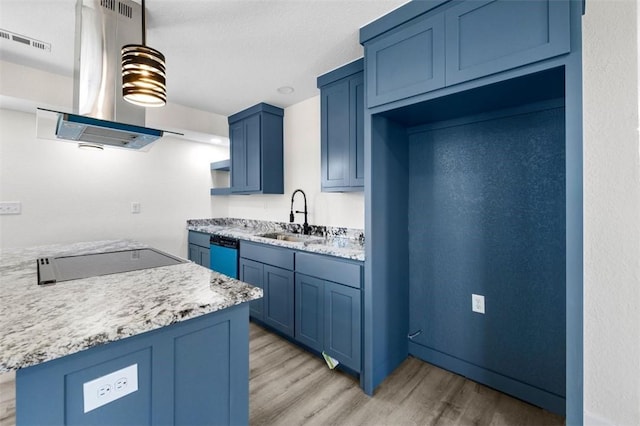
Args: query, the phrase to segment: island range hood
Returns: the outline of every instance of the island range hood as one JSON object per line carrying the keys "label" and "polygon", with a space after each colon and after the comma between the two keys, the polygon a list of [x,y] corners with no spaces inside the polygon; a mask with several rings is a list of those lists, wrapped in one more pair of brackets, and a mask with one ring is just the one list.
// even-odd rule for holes
{"label": "island range hood", "polygon": [[58,139],[131,149],[141,149],[160,138],[165,131],[145,127],[145,108],[126,102],[122,94],[121,49],[125,44],[140,43],[142,36],[141,30],[142,10],[141,5],[131,0],[77,0],[76,9],[75,51],[73,113],[58,112],[55,134]]}

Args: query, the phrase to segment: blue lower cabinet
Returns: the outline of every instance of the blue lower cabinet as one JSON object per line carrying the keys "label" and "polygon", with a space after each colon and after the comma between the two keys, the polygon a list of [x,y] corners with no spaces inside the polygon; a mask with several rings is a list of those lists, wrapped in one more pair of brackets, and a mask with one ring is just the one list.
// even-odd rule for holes
{"label": "blue lower cabinet", "polygon": [[[264,289],[264,285],[263,264],[258,262],[242,258],[239,261],[239,280],[257,287]],[[264,301],[266,297],[266,292],[263,297],[263,298],[251,301],[250,304],[250,317],[262,321],[264,318]]]}
{"label": "blue lower cabinet", "polygon": [[244,241],[240,246],[239,279],[243,281],[263,289],[263,298],[252,302],[250,314],[251,318],[259,321],[288,336],[294,337],[294,278],[293,274],[294,258],[294,251],[285,248]]}
{"label": "blue lower cabinet", "polygon": [[296,274],[295,279],[295,339],[301,343],[315,350],[322,352],[324,345],[324,281],[316,278],[301,274]]}
{"label": "blue lower cabinet", "polygon": [[361,367],[361,290],[302,274],[296,274],[296,340],[312,349],[325,353],[336,359],[343,365],[354,371],[359,372]]}
{"label": "blue lower cabinet", "polygon": [[362,263],[354,261],[251,242],[243,242],[240,246],[240,280],[263,289],[263,299],[251,302],[251,318],[314,351],[327,353],[353,372],[361,373],[361,301]]}
{"label": "blue lower cabinet", "polygon": [[292,271],[268,265],[264,265],[263,279],[264,287],[264,312],[263,321],[275,329],[288,336],[293,337],[294,333],[294,275]]}
{"label": "blue lower cabinet", "polygon": [[324,282],[324,318],[325,352],[332,357],[338,360],[344,365],[355,371],[360,371],[361,363],[361,309],[360,290],[330,282]]}
{"label": "blue lower cabinet", "polygon": [[209,268],[210,266],[210,235],[204,233],[193,231],[189,231],[188,236],[188,259],[197,264]]}
{"label": "blue lower cabinet", "polygon": [[[249,421],[249,348],[248,305],[243,304],[108,344],[101,345],[70,355],[34,366],[21,369],[16,372],[16,424],[21,425],[202,425],[246,425]],[[128,367],[129,380],[124,386],[136,384],[137,390],[103,405],[91,404],[84,399],[85,384],[113,373],[118,373]]]}

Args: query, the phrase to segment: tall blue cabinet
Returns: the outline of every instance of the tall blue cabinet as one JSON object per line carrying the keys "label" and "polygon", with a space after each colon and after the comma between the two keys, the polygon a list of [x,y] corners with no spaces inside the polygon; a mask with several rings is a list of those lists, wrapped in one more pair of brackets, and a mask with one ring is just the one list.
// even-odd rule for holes
{"label": "tall blue cabinet", "polygon": [[[363,358],[364,390],[370,393],[410,354],[565,416],[569,425],[582,423],[582,186],[581,19],[584,2],[575,0],[499,0],[453,1],[413,1],[360,29],[360,40],[365,49],[365,227],[367,231],[363,310]],[[471,294],[483,294],[486,299],[486,314],[472,313]]]}
{"label": "tall blue cabinet", "polygon": [[283,166],[283,109],[264,103],[259,104],[228,117],[230,141],[230,161],[231,185],[230,194],[250,194],[254,193],[271,194],[284,194]]}
{"label": "tall blue cabinet", "polygon": [[364,59],[359,59],[318,77],[317,84],[321,94],[321,191],[326,192],[337,192],[362,191],[364,186]]}

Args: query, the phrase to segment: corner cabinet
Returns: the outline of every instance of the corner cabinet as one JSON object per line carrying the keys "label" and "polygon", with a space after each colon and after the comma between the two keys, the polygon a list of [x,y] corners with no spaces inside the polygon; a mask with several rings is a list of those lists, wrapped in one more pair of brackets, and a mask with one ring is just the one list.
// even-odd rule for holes
{"label": "corner cabinet", "polygon": [[194,231],[189,231],[188,236],[188,259],[201,266],[209,268],[210,266],[210,236],[211,235]]}
{"label": "corner cabinet", "polygon": [[231,180],[230,194],[251,194],[255,193],[268,194],[284,194],[283,169],[283,109],[262,103],[228,117],[229,129],[231,162],[230,166]]}
{"label": "corner cabinet", "polygon": [[363,191],[364,185],[364,60],[360,59],[321,76],[317,80],[317,85],[321,92],[321,188],[323,192],[334,192]]}

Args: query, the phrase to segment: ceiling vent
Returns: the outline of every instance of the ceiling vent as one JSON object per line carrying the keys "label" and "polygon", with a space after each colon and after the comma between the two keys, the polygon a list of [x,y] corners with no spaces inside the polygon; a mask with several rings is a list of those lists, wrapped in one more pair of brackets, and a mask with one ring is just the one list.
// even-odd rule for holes
{"label": "ceiling vent", "polygon": [[4,29],[0,29],[0,39],[15,41],[16,42],[24,45],[33,47],[40,50],[50,52],[51,50],[51,44],[49,43],[34,39],[30,37],[18,34]]}

